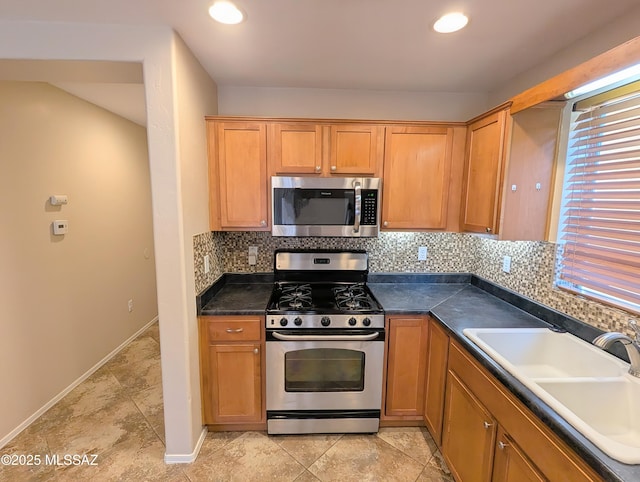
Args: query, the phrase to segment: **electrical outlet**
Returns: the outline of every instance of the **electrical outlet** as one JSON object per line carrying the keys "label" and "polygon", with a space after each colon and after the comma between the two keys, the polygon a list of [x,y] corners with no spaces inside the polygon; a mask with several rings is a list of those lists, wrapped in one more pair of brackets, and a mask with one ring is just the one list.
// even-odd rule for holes
{"label": "electrical outlet", "polygon": [[133,311],[134,307],[133,303],[133,299],[129,299],[131,300],[128,300],[128,311],[131,312]]}
{"label": "electrical outlet", "polygon": [[256,246],[249,246],[248,251],[248,264],[252,266],[257,264],[258,247]]}
{"label": "electrical outlet", "polygon": [[422,246],[418,248],[418,260],[421,261],[425,261],[427,258],[427,247],[423,246]]}
{"label": "electrical outlet", "polygon": [[503,263],[502,268],[503,272],[508,273],[510,273],[511,267],[511,256],[504,256],[503,259]]}
{"label": "electrical outlet", "polygon": [[206,274],[210,272],[210,257],[209,255],[205,255],[204,258],[204,273]]}

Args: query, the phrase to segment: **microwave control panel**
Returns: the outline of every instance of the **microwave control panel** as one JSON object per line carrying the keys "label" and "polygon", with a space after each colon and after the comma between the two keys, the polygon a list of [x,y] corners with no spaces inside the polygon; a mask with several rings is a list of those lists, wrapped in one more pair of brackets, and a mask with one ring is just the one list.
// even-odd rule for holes
{"label": "microwave control panel", "polygon": [[361,225],[377,225],[378,198],[378,190],[366,190],[362,189],[362,204]]}

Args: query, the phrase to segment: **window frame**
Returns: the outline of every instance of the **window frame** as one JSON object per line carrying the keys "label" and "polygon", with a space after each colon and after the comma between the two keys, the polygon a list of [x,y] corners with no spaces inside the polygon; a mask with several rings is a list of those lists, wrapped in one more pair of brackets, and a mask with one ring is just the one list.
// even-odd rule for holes
{"label": "window frame", "polygon": [[[554,276],[554,287],[636,314],[640,314],[640,283],[625,280],[625,268],[617,267],[615,261],[607,262],[606,257],[592,264],[603,253],[598,250],[616,244],[623,254],[630,253],[640,261],[640,247],[632,244],[626,249],[619,238],[630,238],[632,243],[640,243],[640,229],[630,229],[619,226],[612,230],[613,235],[599,234],[597,226],[611,214],[596,214],[608,200],[614,199],[619,204],[624,197],[630,198],[631,223],[640,221],[640,209],[632,205],[640,200],[640,80],[621,87],[612,88],[597,94],[592,93],[573,100],[567,107],[569,113],[565,120],[566,133],[562,140],[566,161],[563,171],[556,241],[561,246]],[[607,117],[598,116],[592,119],[584,112],[610,110],[610,106],[623,103],[620,99],[634,97],[633,106],[626,112],[635,112],[627,132],[632,132],[630,153],[621,152],[621,159],[629,159],[627,169],[631,169],[627,194],[612,181],[608,187],[606,180],[607,176],[624,178],[621,173],[625,168],[623,164],[612,168],[613,159],[602,161],[596,148],[602,146],[604,151],[625,139],[624,135],[609,145],[602,143],[602,137],[593,137],[585,143],[582,137],[574,135],[579,117],[585,132],[593,134],[595,130],[609,132],[625,132],[626,128],[620,129],[616,121],[601,121]],[[614,280],[613,285],[598,289],[597,284],[608,278]],[[625,283],[629,284],[619,297],[612,293]],[[584,228],[577,228],[572,224],[574,219],[583,219]],[[590,196],[596,211],[584,207]],[[640,263],[636,269],[640,281]],[[588,266],[596,273],[586,273]],[[569,193],[571,189],[577,194],[571,197]],[[584,176],[582,181],[576,181],[579,175]],[[575,282],[582,277],[584,284]],[[600,247],[596,249],[589,249],[591,245]],[[592,150],[587,157],[585,151]],[[602,189],[603,185],[611,189]],[[578,159],[587,160],[581,163]],[[575,214],[581,211],[586,214]],[[580,188],[580,184],[588,187]]]}

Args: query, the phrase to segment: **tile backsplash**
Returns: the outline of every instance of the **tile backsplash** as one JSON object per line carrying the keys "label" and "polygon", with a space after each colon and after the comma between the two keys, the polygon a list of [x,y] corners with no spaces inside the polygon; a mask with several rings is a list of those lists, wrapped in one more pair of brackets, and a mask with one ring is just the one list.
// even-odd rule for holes
{"label": "tile backsplash", "polygon": [[[557,245],[553,243],[500,241],[483,236],[459,233],[427,232],[383,232],[376,238],[336,238],[272,237],[270,233],[260,232],[213,232],[194,236],[196,291],[200,292],[208,287],[223,273],[271,272],[273,268],[273,251],[279,248],[299,249],[303,248],[326,249],[365,249],[369,254],[371,272],[469,272],[491,281],[580,320],[604,330],[629,332],[626,325],[630,315],[626,312],[556,289],[553,283],[557,254]],[[258,246],[257,264],[253,266],[248,265],[248,246]],[[511,272],[506,274],[502,270],[502,262],[505,255],[511,256]],[[427,246],[427,261],[417,261],[417,255],[419,246]],[[210,254],[211,270],[205,274],[202,258],[206,254]]]}

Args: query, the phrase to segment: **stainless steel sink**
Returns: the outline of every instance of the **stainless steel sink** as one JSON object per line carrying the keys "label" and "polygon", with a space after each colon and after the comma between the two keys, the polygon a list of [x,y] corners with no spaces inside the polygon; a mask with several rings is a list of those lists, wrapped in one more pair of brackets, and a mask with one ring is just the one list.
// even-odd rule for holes
{"label": "stainless steel sink", "polygon": [[530,389],[576,429],[608,455],[623,463],[640,464],[640,379],[628,374],[629,364],[569,333],[557,333],[545,328],[499,329],[487,328],[483,329],[466,329],[462,332],[489,356]]}

